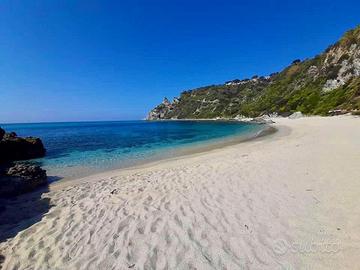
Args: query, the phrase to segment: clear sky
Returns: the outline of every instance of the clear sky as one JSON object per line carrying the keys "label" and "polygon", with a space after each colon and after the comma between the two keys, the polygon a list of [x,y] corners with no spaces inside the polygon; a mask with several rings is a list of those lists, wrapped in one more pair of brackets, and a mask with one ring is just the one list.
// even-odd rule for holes
{"label": "clear sky", "polygon": [[66,121],[140,119],[165,96],[172,98],[182,91],[205,85],[222,83],[227,80],[267,74],[280,70],[294,59],[312,57],[333,43],[347,30],[360,24],[360,0],[320,1],[315,0],[289,1],[225,1],[211,0],[203,1],[189,0],[75,1],[49,1],[1,0],[0,6],[0,123],[11,122]]}

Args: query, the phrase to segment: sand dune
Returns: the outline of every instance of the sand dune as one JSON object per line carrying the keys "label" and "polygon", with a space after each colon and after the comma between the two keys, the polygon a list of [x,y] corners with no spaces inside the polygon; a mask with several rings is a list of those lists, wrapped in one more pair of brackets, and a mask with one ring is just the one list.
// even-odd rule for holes
{"label": "sand dune", "polygon": [[162,162],[148,166],[124,171],[113,171],[79,180],[77,184],[58,183],[51,186],[50,192],[42,195],[49,199],[52,206],[40,220],[0,245],[0,251],[5,257],[2,269],[358,269],[358,255],[360,251],[360,217],[359,213],[360,197],[360,118],[350,117],[336,117],[330,118],[313,117],[292,120],[286,119],[276,119],[277,133],[263,138],[199,154]]}

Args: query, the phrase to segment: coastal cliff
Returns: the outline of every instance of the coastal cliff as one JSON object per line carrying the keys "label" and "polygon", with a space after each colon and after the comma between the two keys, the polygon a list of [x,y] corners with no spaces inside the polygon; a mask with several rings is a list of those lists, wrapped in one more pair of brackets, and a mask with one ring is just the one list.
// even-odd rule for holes
{"label": "coastal cliff", "polygon": [[339,41],[329,47],[322,53],[310,59],[300,60],[294,60],[290,65],[280,72],[273,73],[267,76],[254,76],[250,79],[237,79],[225,82],[224,84],[207,86],[183,92],[171,102],[167,98],[160,104],[150,111],[147,120],[173,119],[190,119],[222,117],[226,118],[245,117],[254,117],[266,114],[273,114],[288,115],[299,110],[305,114],[320,115],[349,112],[359,113],[360,107],[360,25],[358,27],[345,33]]}

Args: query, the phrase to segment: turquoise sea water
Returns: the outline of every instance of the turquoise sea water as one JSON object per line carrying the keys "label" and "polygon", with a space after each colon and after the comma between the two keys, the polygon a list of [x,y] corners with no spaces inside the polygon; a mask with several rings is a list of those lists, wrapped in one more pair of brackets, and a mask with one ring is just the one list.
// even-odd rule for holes
{"label": "turquoise sea water", "polygon": [[35,136],[41,138],[47,150],[46,157],[30,161],[38,163],[46,169],[49,176],[64,178],[74,178],[88,175],[97,172],[126,167],[150,160],[175,156],[181,150],[214,144],[238,136],[248,138],[261,131],[264,127],[263,125],[243,123],[239,122],[210,121],[117,121],[115,122],[79,122],[57,123],[12,124],[0,125],[8,131],[14,131],[20,136]]}

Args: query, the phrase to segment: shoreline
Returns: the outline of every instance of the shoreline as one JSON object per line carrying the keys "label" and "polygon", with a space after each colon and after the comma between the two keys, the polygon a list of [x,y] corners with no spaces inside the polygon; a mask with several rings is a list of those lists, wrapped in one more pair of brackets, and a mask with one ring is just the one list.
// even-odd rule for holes
{"label": "shoreline", "polygon": [[[0,244],[0,253],[5,256],[4,269],[50,268],[55,269],[128,269],[187,269],[191,268],[204,269],[304,269],[354,269],[360,249],[360,219],[357,208],[360,203],[360,186],[359,155],[360,117],[343,116],[330,118],[318,117],[309,117],[297,119],[274,119],[277,132],[271,135],[222,148],[154,163],[145,167],[111,171],[80,179],[76,184],[52,185],[50,191],[39,196],[39,203],[34,199],[34,195],[15,200],[10,217],[29,209],[38,209],[31,218],[1,228],[9,229],[8,240]],[[305,252],[298,247],[315,247],[316,248]],[[331,250],[322,249],[330,246]]]}
{"label": "shoreline", "polygon": [[[113,171],[129,170],[130,169],[146,166],[150,166],[154,163],[165,162],[168,160],[176,159],[197,154],[199,154],[218,149],[258,139],[262,137],[265,137],[277,132],[277,129],[269,124],[264,124],[250,123],[255,125],[261,125],[264,127],[255,133],[246,135],[242,134],[237,134],[195,143],[188,145],[183,145],[173,150],[171,154],[157,153],[150,157],[130,162],[128,164],[121,166],[117,166],[113,168],[101,170],[101,169],[85,174],[80,177],[76,176],[60,178],[59,180],[50,181],[48,185],[52,186],[57,183],[77,181],[80,179],[91,177]],[[48,178],[58,178],[58,175],[52,175]],[[189,122],[194,120],[185,120]],[[86,167],[82,170],[87,170]],[[245,122],[245,124],[250,124]]]}
{"label": "shoreline", "polygon": [[[50,182],[49,185],[50,190],[62,188],[71,185],[77,185],[77,184],[89,181],[93,181],[93,179],[102,178],[102,176],[117,175],[130,172],[154,167],[161,164],[173,162],[209,153],[236,145],[246,143],[250,143],[254,141],[266,139],[279,132],[279,127],[276,128],[268,124],[264,124],[265,128],[252,136],[248,136],[234,135],[222,141],[216,141],[206,145],[188,146],[184,148],[176,150],[175,154],[170,157],[158,157],[152,160],[144,160],[133,165],[92,173],[83,177],[73,178],[66,178]],[[185,120],[189,122],[193,120]],[[282,129],[286,129],[285,127],[281,127]]]}

